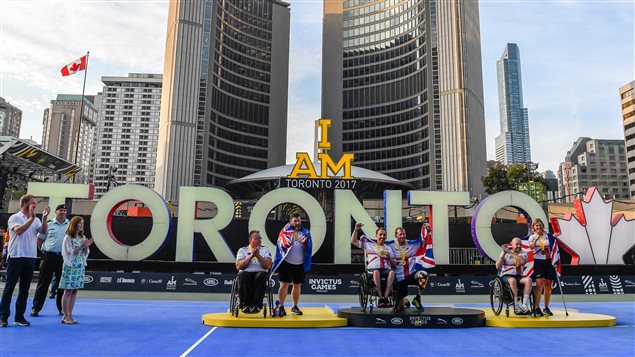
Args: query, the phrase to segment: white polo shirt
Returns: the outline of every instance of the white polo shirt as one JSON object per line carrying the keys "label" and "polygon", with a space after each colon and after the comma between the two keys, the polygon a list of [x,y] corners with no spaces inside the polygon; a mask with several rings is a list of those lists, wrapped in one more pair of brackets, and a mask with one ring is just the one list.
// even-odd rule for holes
{"label": "white polo shirt", "polygon": [[22,225],[28,221],[28,217],[20,211],[10,217],[8,221],[8,228],[10,236],[10,239],[8,247],[8,258],[37,258],[37,231],[42,225],[40,219],[36,217],[28,229],[21,234],[16,234],[13,230],[13,228]]}

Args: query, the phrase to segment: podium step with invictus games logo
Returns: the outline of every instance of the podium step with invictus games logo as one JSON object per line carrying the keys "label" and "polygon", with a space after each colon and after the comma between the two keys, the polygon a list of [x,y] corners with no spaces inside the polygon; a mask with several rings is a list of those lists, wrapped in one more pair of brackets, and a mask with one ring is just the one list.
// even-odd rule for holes
{"label": "podium step with invictus games logo", "polygon": [[414,308],[406,308],[402,313],[394,313],[391,308],[375,308],[371,314],[369,310],[363,311],[358,307],[354,307],[338,310],[338,317],[347,318],[349,326],[362,327],[404,328],[457,328],[480,327],[485,326],[485,313],[479,309],[444,307],[426,307],[422,312]]}

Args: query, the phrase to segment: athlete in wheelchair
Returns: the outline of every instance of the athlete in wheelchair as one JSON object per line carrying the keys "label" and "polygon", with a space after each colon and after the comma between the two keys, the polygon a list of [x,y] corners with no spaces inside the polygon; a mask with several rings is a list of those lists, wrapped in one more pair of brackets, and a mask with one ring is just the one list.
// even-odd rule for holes
{"label": "athlete in wheelchair", "polygon": [[[531,314],[533,305],[532,282],[529,276],[524,277],[524,268],[527,261],[527,253],[522,250],[522,242],[520,238],[513,238],[510,244],[511,250],[506,243],[501,246],[502,252],[499,258],[496,262],[496,267],[499,272],[498,276],[491,282],[490,297],[491,306],[494,313],[498,316],[502,310],[503,304],[506,306],[506,316],[509,317],[509,307],[513,306],[515,315],[524,315]],[[519,295],[521,289],[522,284],[522,301]]]}
{"label": "athlete in wheelchair", "polygon": [[265,318],[267,314],[267,306],[262,305],[266,293],[268,303],[269,313],[271,313],[273,302],[269,274],[269,270],[272,265],[271,253],[269,249],[261,245],[262,239],[259,231],[254,230],[249,233],[249,245],[241,248],[237,253],[235,265],[239,272],[237,277],[234,281],[231,294],[230,311],[233,315],[237,317],[240,311],[247,314],[254,314],[262,311]]}
{"label": "athlete in wheelchair", "polygon": [[359,248],[363,249],[365,257],[365,272],[360,275],[359,288],[359,301],[363,312],[369,304],[371,313],[375,305],[378,307],[392,307],[396,299],[395,269],[397,263],[392,249],[385,244],[387,234],[384,228],[378,228],[375,233],[376,239],[371,239],[364,235],[358,238],[358,231],[362,229],[363,224],[357,222],[351,237],[351,244]]}
{"label": "athlete in wheelchair", "polygon": [[406,237],[406,230],[402,227],[395,228],[395,240],[389,244],[395,252],[395,255],[399,257],[396,273],[398,283],[397,302],[394,308],[394,312],[402,312],[405,308],[410,306],[410,302],[406,298],[408,294],[408,287],[412,285],[417,286],[417,291],[416,295],[413,299],[412,304],[420,311],[424,310],[421,301],[421,295],[427,286],[428,278],[428,274],[427,270],[435,266],[435,263],[432,252],[432,239],[431,228],[429,224],[423,223],[420,236],[416,239],[409,241]]}

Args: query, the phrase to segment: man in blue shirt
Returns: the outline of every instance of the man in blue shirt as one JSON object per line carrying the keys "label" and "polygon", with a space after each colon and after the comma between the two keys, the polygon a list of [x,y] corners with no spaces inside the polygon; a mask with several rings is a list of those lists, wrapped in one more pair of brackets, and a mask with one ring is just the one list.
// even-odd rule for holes
{"label": "man in blue shirt", "polygon": [[[37,286],[34,297],[31,313],[31,317],[37,317],[45,302],[48,289],[54,273],[58,280],[61,276],[63,264],[63,259],[61,254],[63,241],[70,221],[66,218],[67,214],[67,207],[62,204],[56,207],[55,212],[55,218],[48,221],[48,229],[46,235],[38,235],[38,245],[42,253],[39,271],[39,276]],[[56,298],[56,304],[60,315],[63,315],[61,300],[64,291],[58,291]]]}

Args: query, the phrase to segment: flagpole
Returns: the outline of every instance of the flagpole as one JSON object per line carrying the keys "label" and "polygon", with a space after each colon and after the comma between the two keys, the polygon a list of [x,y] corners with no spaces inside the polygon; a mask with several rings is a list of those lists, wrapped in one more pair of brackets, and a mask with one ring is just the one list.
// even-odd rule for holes
{"label": "flagpole", "polygon": [[[75,160],[75,164],[80,167],[81,167],[78,162],[79,160],[78,155],[79,149],[79,145],[81,134],[81,128],[83,112],[86,80],[88,69],[89,55],[90,51],[87,51],[86,56],[86,68],[84,72],[84,76],[80,107],[79,124],[78,128],[78,132],[76,141]],[[76,183],[76,173],[73,177],[73,182]]]}

